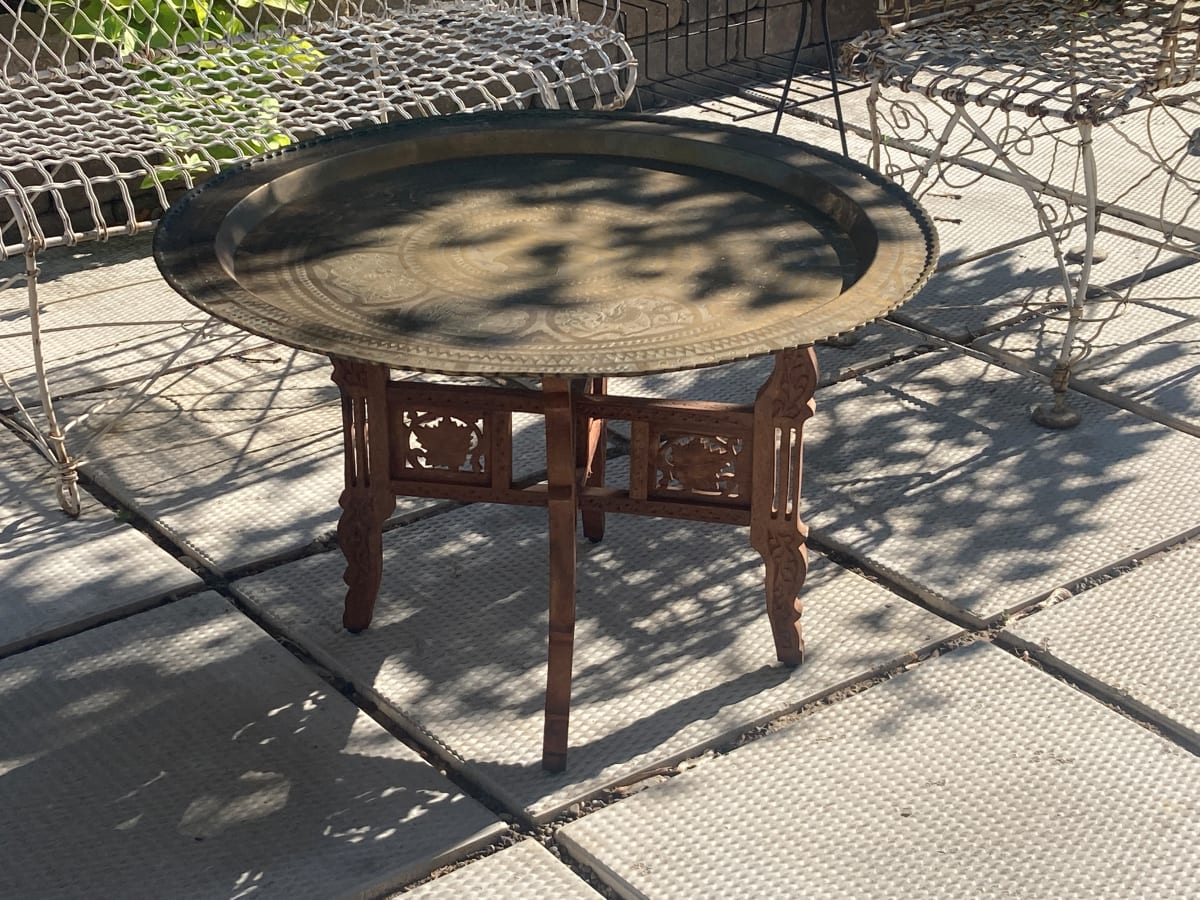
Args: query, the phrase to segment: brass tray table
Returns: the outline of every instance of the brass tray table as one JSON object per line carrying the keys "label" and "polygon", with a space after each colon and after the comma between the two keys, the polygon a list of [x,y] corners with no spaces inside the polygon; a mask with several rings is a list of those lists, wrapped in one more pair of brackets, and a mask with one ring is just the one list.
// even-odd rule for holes
{"label": "brass tray table", "polygon": [[[636,115],[520,112],[431,118],[353,132],[298,145],[219,175],[178,202],[158,226],[154,251],[159,267],[178,292],[216,317],[281,343],[329,355],[342,397],[346,478],[337,537],[346,560],[345,628],[368,627],[382,575],[382,530],[398,495],[546,506],[549,520],[549,639],[543,767],[558,772],[566,766],[575,608],[576,522],[591,541],[600,540],[609,511],[744,525],[765,562],[767,609],[779,660],[791,666],[803,661],[800,591],[807,570],[806,531],[799,514],[803,423],[813,414],[817,369],[812,344],[881,317],[917,292],[932,271],[937,252],[934,226],[909,195],[868,169],[827,151],[746,130]],[[751,405],[610,396],[605,378],[708,366],[773,353],[775,369]],[[512,413],[540,413],[546,421],[547,482],[527,487],[513,483]],[[629,484],[605,484],[606,422],[628,421],[631,435]],[[390,379],[390,369],[493,378],[499,384],[450,384]],[[539,378],[540,391],[512,380]]]}

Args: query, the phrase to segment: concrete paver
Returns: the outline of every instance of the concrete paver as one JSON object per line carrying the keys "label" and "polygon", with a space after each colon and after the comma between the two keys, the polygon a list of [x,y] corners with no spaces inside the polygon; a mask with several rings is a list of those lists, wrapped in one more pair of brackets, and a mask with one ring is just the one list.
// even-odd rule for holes
{"label": "concrete paver", "polygon": [[0,656],[54,637],[144,608],[175,592],[200,586],[200,579],[144,535],[115,519],[114,514],[85,491],[81,492],[83,507],[77,520],[65,516],[57,506],[52,479],[40,456],[5,429],[0,428],[0,581]]}
{"label": "concrete paver", "polygon": [[951,270],[936,273],[916,298],[892,314],[895,321],[951,341],[967,343],[977,336],[1023,320],[1049,304],[1060,303],[1062,296],[1061,279],[1047,268],[1047,261],[1036,247],[1023,245],[962,264]]}
{"label": "concrete paver", "polygon": [[[340,403],[327,358],[271,344],[250,354],[218,361],[162,380],[145,400],[128,412],[120,403],[85,419],[77,434],[89,446],[84,471],[111,493],[152,522],[200,562],[220,573],[271,561],[332,536],[340,513],[338,501],[344,478]],[[514,423],[514,467],[519,475],[529,475],[543,466],[541,422],[525,415]],[[436,501],[408,499],[399,502],[394,517],[397,521],[432,508]],[[63,404],[68,414],[87,409],[89,397]]]}
{"label": "concrete paver", "polygon": [[598,900],[601,896],[535,840],[527,840],[428,882],[402,895],[413,900],[459,900],[470,897],[487,898],[491,900]]}
{"label": "concrete paver", "polygon": [[1196,639],[1200,631],[1200,544],[1192,543],[1147,561],[1143,566],[1032,615],[1005,632],[1058,667],[1088,681],[1100,691],[1118,698],[1178,734],[1186,735],[1200,750],[1200,692],[1194,688]]}
{"label": "concrete paver", "polygon": [[1083,396],[1073,401],[1083,414],[1083,424],[1069,431],[1049,431],[1030,422],[1028,408],[1045,397],[1045,388],[1036,381],[971,358],[936,351],[819,391],[816,415],[806,428],[804,515],[821,540],[877,567],[939,608],[983,622],[1030,604],[1054,590],[1174,542],[1200,528],[1200,471],[1194,464],[1199,439]]}
{"label": "concrete paver", "polygon": [[[219,572],[270,560],[330,534],[337,520],[337,499],[342,481],[341,423],[336,387],[329,382],[326,361],[313,355],[274,349],[248,357],[220,361],[162,381],[140,405],[128,413],[118,406],[85,420],[79,436],[91,442],[83,470],[116,497],[154,523],[197,560]],[[64,409],[72,414],[77,406],[66,402]],[[90,400],[75,401],[82,410]]]}
{"label": "concrete paver", "polygon": [[399,886],[494,840],[505,829],[501,822],[315,676],[220,597],[208,592],[0,661],[0,822],[0,897],[351,897]]}
{"label": "concrete paver", "polygon": [[556,836],[574,857],[589,865],[624,898],[714,898],[728,896],[732,885],[744,897],[812,897],[889,896],[1188,897],[1200,892],[1200,761],[1011,655],[983,644],[957,650],[713,761],[563,827]]}
{"label": "concrete paver", "polygon": [[547,561],[545,511],[531,508],[470,506],[386,533],[383,584],[371,629],[354,636],[340,627],[344,564],[338,553],[312,557],[233,583],[233,589],[259,614],[372,699],[421,740],[444,751],[452,762],[514,811],[543,820],[596,792],[719,743],[822,694],[892,665],[958,632],[957,627],[834,565],[816,558],[804,594],[808,654],[804,665],[791,671],[777,664],[764,602],[762,565],[743,528],[612,515],[602,543],[580,545],[570,757],[566,773],[549,776],[540,767],[546,656]]}
{"label": "concrete paver", "polygon": [[[52,392],[59,395],[99,389],[105,386],[137,381],[163,368],[192,365],[265,345],[267,341],[211,319],[172,290],[162,279],[150,254],[150,235],[93,244],[46,254],[38,286],[44,354]],[[27,406],[39,403],[28,339],[27,294],[23,280],[0,293],[0,369]],[[24,260],[10,260],[0,270],[0,284],[6,274],[23,270]]]}

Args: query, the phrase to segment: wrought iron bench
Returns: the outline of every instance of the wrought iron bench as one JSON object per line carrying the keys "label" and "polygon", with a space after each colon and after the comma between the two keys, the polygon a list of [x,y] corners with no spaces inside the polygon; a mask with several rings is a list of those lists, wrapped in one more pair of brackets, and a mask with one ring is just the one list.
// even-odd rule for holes
{"label": "wrought iron bench", "polygon": [[574,0],[228,0],[24,0],[4,0],[0,13],[0,260],[24,257],[24,270],[0,285],[27,282],[29,327],[44,425],[19,402],[3,419],[30,438],[58,469],[59,500],[64,510],[77,514],[76,460],[67,449],[43,363],[37,289],[38,257],[48,249],[150,230],[175,196],[222,167],[293,141],[390,119],[522,107],[619,108],[632,93],[636,64],[628,43],[614,26],[618,6],[592,3],[585,18]]}
{"label": "wrought iron bench", "polygon": [[[1105,290],[1092,286],[1097,231],[1103,229],[1150,243],[1161,253],[1197,256],[1200,225],[1188,223],[1200,184],[1200,102],[1196,89],[1200,12],[1198,0],[876,0],[881,27],[842,45],[842,70],[870,81],[869,112],[874,163],[920,195],[939,181],[953,177],[989,175],[1020,185],[1033,205],[1041,233],[1050,239],[1066,297],[1064,334],[1051,374],[1055,403],[1035,408],[1034,420],[1051,427],[1070,427],[1079,421],[1065,399],[1073,369],[1088,353],[1088,342],[1079,336],[1084,321],[1102,322],[1110,313],[1091,313],[1084,303]],[[1092,134],[1099,126],[1116,129],[1125,137],[1129,157],[1142,160],[1144,171],[1131,186],[1115,189],[1100,181]],[[1082,227],[1082,247],[1068,250],[1066,241]],[[1138,193],[1156,198],[1150,207],[1133,201]]]}

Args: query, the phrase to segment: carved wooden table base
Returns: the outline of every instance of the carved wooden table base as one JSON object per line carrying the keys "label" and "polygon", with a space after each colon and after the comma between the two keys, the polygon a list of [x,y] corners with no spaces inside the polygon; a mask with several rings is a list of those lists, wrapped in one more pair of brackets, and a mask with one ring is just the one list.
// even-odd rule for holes
{"label": "carved wooden table base", "polygon": [[[767,609],[780,662],[799,665],[804,653],[799,594],[807,572],[806,529],[799,516],[803,423],[813,414],[817,367],[812,347],[775,352],[775,366],[752,406],[607,396],[605,378],[542,378],[542,391],[390,381],[386,366],[334,358],[334,378],[342,394],[346,480],[337,537],[347,562],[344,626],[356,632],[370,624],[382,573],[382,528],[400,495],[547,507],[549,527],[549,642],[543,765],[548,771],[562,771],[566,764],[575,617],[576,515],[581,514],[584,534],[594,542],[602,539],[607,511],[750,526],[750,542],[765,561]],[[547,483],[526,487],[514,486],[512,474],[512,413],[540,413],[546,420]],[[629,421],[631,432],[629,485],[625,488],[604,485],[607,420]]]}

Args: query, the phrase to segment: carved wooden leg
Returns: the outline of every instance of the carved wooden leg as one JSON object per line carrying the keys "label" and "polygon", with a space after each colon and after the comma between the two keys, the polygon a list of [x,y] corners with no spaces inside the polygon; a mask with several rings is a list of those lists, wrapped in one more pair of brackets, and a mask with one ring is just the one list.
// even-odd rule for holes
{"label": "carved wooden leg", "polygon": [[[576,450],[577,467],[583,471],[583,484],[590,487],[601,487],[604,483],[607,443],[607,429],[605,420],[580,417],[575,431],[579,438]],[[601,510],[584,510],[581,517],[584,535],[594,543],[603,539],[605,526],[605,513]],[[606,394],[607,379],[600,377],[588,379],[584,389],[589,396],[602,397]]]}
{"label": "carved wooden leg", "polygon": [[569,380],[546,377],[542,381],[545,403],[548,491],[549,565],[549,630],[547,680],[542,765],[547,771],[560,772],[566,768],[575,616],[575,587],[576,565],[575,520],[577,505],[577,487],[574,421]]}
{"label": "carved wooden leg", "polygon": [[799,594],[807,573],[807,529],[799,515],[802,467],[802,430],[804,422],[813,415],[818,364],[812,347],[776,352],[774,371],[758,393],[754,409],[753,468],[751,511],[751,543],[765,561],[767,606],[778,658],[784,664],[795,665],[803,661],[804,647],[801,621],[802,605]]}
{"label": "carved wooden leg", "polygon": [[370,624],[382,576],[382,528],[396,505],[389,475],[389,435],[386,387],[388,372],[387,367],[333,358],[333,380],[340,387],[343,418],[345,465],[345,487],[339,499],[342,512],[337,528],[338,542],[347,563],[343,578],[348,588],[344,602],[343,625],[350,631],[361,631]]}

